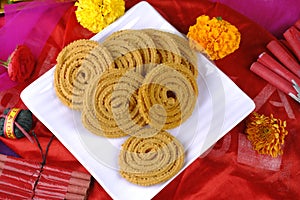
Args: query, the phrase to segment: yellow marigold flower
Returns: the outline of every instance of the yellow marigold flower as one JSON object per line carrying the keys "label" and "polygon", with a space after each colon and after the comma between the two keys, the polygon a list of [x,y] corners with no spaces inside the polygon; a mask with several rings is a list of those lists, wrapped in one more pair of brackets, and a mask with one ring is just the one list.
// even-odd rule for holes
{"label": "yellow marigold flower", "polygon": [[282,146],[284,143],[285,136],[289,133],[286,129],[286,121],[282,121],[279,119],[274,118],[272,114],[268,117],[254,112],[249,116],[246,126],[245,134],[246,132],[248,138],[251,142],[253,147],[258,153],[271,155],[273,157],[277,157],[283,153]]}
{"label": "yellow marigold flower", "polygon": [[209,58],[213,60],[217,60],[222,58],[232,53],[239,48],[240,41],[241,39],[241,35],[239,31],[235,26],[224,20],[220,17],[214,17],[211,19],[207,15],[202,15],[197,18],[195,25],[189,27],[189,31],[187,35],[189,39],[191,48],[195,49],[201,52],[206,54]]}
{"label": "yellow marigold flower", "polygon": [[97,33],[104,29],[107,26],[113,22],[118,18],[124,14],[125,10],[125,1],[123,0],[78,0],[75,4],[77,7],[76,12],[75,10],[76,17],[78,21],[81,25],[94,33]]}

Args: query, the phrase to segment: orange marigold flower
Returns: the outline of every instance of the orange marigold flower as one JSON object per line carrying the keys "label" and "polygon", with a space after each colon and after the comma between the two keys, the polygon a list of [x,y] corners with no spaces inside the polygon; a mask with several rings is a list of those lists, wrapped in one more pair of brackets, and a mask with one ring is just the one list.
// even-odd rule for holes
{"label": "orange marigold flower", "polygon": [[289,133],[286,129],[286,122],[279,119],[274,118],[271,113],[270,117],[253,112],[249,117],[246,124],[246,128],[245,133],[247,134],[247,138],[251,141],[253,147],[258,153],[271,155],[273,157],[277,157],[283,153],[282,146],[284,143],[285,136]]}
{"label": "orange marigold flower", "polygon": [[239,31],[235,26],[224,20],[220,17],[214,17],[211,19],[205,15],[201,15],[196,19],[196,24],[190,27],[187,36],[189,39],[191,48],[195,49],[201,52],[206,54],[209,58],[213,60],[217,60],[222,58],[232,53],[239,48],[240,41],[241,39],[241,35]]}

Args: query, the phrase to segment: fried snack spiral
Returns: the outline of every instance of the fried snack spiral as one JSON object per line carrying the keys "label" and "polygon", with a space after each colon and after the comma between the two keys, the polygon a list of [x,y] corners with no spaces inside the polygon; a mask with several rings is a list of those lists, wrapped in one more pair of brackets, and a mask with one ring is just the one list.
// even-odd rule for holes
{"label": "fried snack spiral", "polygon": [[114,41],[121,42],[119,43],[127,42],[136,47],[136,50],[138,50],[141,52],[143,60],[143,64],[151,63],[155,63],[157,59],[156,48],[156,46],[154,42],[149,35],[139,30],[125,29],[127,30],[120,30],[115,32],[109,36],[104,40],[103,44],[106,45],[107,42]]}
{"label": "fried snack spiral", "polygon": [[119,69],[129,69],[134,68],[137,66],[142,66],[143,64],[143,60],[142,55],[137,46],[127,41],[108,40],[103,43],[103,44],[110,52],[114,60],[114,68]]}
{"label": "fried snack spiral", "polygon": [[98,45],[99,44],[98,42],[85,39],[80,39],[72,42],[63,48],[59,54],[58,55],[56,60],[58,64],[63,64],[65,61],[70,59],[73,55],[78,53],[81,52],[85,52],[86,49],[91,49]]}
{"label": "fried snack spiral", "polygon": [[158,56],[157,63],[172,62],[176,63],[180,63],[181,61],[181,53],[179,49],[178,45],[174,39],[174,38],[162,31],[154,29],[142,29],[141,31],[149,35],[154,42],[156,46]]}
{"label": "fried snack spiral", "polygon": [[108,51],[99,43],[95,41],[81,39],[83,40],[77,40],[71,43],[64,48],[60,53],[57,58],[57,64],[55,69],[54,78],[54,85],[56,93],[59,98],[64,104],[73,109],[80,110],[82,109],[82,103],[85,90],[88,85],[90,80],[92,80],[95,75],[100,74],[111,66],[113,60]]}
{"label": "fried snack spiral", "polygon": [[134,69],[124,71],[124,72],[117,82],[115,84],[111,96],[111,107],[114,119],[119,128],[127,134],[132,136],[139,137],[149,137],[157,133],[157,129],[145,125],[147,125],[139,110],[137,101],[138,91],[144,79],[139,73],[134,71]]}
{"label": "fried snack spiral", "polygon": [[138,104],[141,114],[147,123],[152,127],[159,129],[171,129],[176,127],[188,119],[188,117],[192,115],[197,99],[198,93],[197,84],[193,74],[188,70],[184,70],[187,68],[182,68],[180,72],[175,66],[169,66],[166,64],[160,64],[149,72],[145,78],[142,85],[139,90],[138,97]]}
{"label": "fried snack spiral", "polygon": [[[96,47],[92,49],[89,53],[84,59],[81,66],[80,71],[83,70],[81,71],[87,70],[94,71],[96,76],[97,75],[102,73],[105,71],[114,67],[114,60],[112,56],[110,51],[103,45],[100,42]],[[89,75],[85,77],[91,77],[90,74],[86,74]]]}
{"label": "fried snack spiral", "polygon": [[94,48],[98,46],[98,42],[83,39],[81,40],[77,40],[71,43],[65,47],[63,49],[59,54],[57,58],[57,63],[54,74],[54,86],[56,94],[63,104],[73,109],[80,109],[82,105],[82,98],[84,90],[81,88],[75,87],[74,84],[77,78],[77,71],[86,55]]}
{"label": "fried snack spiral", "polygon": [[144,138],[130,137],[122,144],[122,148],[119,155],[119,160],[120,172],[121,176],[130,182],[143,186],[147,186],[156,184],[161,183],[169,179],[178,173],[183,166],[185,157],[184,153],[184,149],[181,143],[174,137],[166,131],[161,131],[155,135],[151,137]]}
{"label": "fried snack spiral", "polygon": [[181,58],[181,65],[182,63],[184,67],[185,66],[190,69],[190,70],[196,78],[198,76],[197,59],[196,52],[194,51],[190,48],[188,40],[185,38],[175,34],[167,32],[164,33],[166,34],[173,38],[176,42],[180,52]]}
{"label": "fried snack spiral", "polygon": [[138,89],[142,83],[143,77],[138,73],[133,70],[110,69],[112,70],[105,71],[101,76],[94,79],[91,83],[86,92],[83,104],[84,104],[82,115],[82,120],[85,127],[92,132],[96,134],[112,138],[117,137],[121,137],[129,134],[132,135],[138,135],[140,129],[143,129],[145,122],[139,113],[139,109],[137,107],[137,93]]}

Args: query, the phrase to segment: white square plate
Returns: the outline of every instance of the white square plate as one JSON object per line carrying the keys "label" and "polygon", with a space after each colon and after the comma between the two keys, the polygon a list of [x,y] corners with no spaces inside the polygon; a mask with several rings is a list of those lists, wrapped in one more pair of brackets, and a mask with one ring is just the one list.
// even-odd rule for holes
{"label": "white square plate", "polygon": [[[202,154],[253,111],[255,106],[253,101],[244,93],[224,74],[211,62],[201,54],[198,54],[199,77],[198,82],[199,93],[198,100],[194,113],[188,120],[179,127],[169,132],[179,139],[185,148],[186,157],[184,166],[178,174],[166,182],[148,187],[138,186],[127,181],[120,176],[117,169],[117,163],[120,146],[126,138],[114,139],[109,139],[97,136],[86,130],[82,125],[79,112],[71,110],[62,104],[56,96],[53,85],[53,75],[55,66],[22,91],[21,98],[25,104],[32,112],[61,142],[79,161],[101,185],[113,199],[151,199],[158,193],[174,178]],[[119,19],[91,39],[101,41],[109,35],[114,32],[121,29],[133,29],[154,28],[174,33],[181,34],[172,26],[150,5],[146,2],[140,2],[129,10]]]}

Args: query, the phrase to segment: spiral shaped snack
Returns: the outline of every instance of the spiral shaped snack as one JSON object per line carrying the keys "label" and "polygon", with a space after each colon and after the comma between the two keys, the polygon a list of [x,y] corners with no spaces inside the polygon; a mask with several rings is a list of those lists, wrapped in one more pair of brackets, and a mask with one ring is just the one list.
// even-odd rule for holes
{"label": "spiral shaped snack", "polygon": [[108,51],[103,48],[99,43],[95,41],[82,39],[83,40],[77,40],[71,43],[65,47],[59,54],[57,58],[57,63],[54,74],[54,85],[55,91],[60,101],[69,107],[78,110],[82,109],[82,103],[85,90],[90,81],[95,75],[100,74],[107,68],[112,61],[112,59]]}
{"label": "spiral shaped snack", "polygon": [[129,69],[134,68],[137,66],[142,66],[143,64],[143,59],[141,53],[138,48],[138,47],[131,43],[127,41],[108,40],[103,43],[103,44],[109,51],[111,54],[114,60],[114,68],[121,69]]}
{"label": "spiral shaped snack", "polygon": [[135,46],[137,51],[138,50],[141,52],[143,60],[143,64],[152,63],[156,63],[157,59],[157,55],[155,42],[152,39],[149,35],[139,30],[125,29],[127,30],[122,30],[114,32],[114,33],[109,36],[104,40],[103,44],[106,45],[106,43],[113,40],[114,41],[123,42],[125,41]]}
{"label": "spiral shaped snack", "polygon": [[88,55],[83,59],[81,70],[85,70],[88,69],[92,71],[95,71],[95,75],[96,75],[100,74],[109,69],[114,68],[114,59],[111,54],[111,53],[105,46],[100,43],[98,43],[98,45],[90,51]]}
{"label": "spiral shaped snack", "polygon": [[142,85],[139,90],[138,97],[138,105],[142,116],[150,126],[159,129],[171,129],[176,127],[188,119],[188,117],[192,115],[197,99],[198,93],[198,89],[196,81],[192,73],[188,70],[183,70],[187,68],[179,70],[174,66],[169,66],[166,64],[160,64],[149,72],[145,78]]}
{"label": "spiral shaped snack", "polygon": [[87,90],[84,100],[84,106],[82,114],[82,120],[85,127],[95,134],[113,138],[114,137],[119,137],[130,134],[133,135],[139,135],[139,131],[145,125],[145,121],[139,113],[139,109],[137,107],[137,93],[138,89],[142,83],[143,77],[138,73],[133,70],[112,69],[107,71],[106,71],[100,76],[93,80]]}
{"label": "spiral shaped snack", "polygon": [[166,34],[173,38],[176,42],[180,52],[181,58],[181,63],[189,69],[193,74],[196,78],[198,76],[197,59],[197,57],[196,52],[191,49],[189,45],[189,41],[185,38],[175,34],[167,32],[164,33]]}
{"label": "spiral shaped snack", "polygon": [[72,42],[63,48],[56,58],[56,60],[58,64],[62,64],[67,60],[68,60],[75,54],[80,53],[78,52],[83,52],[87,49],[91,49],[98,45],[99,44],[98,42],[85,39],[80,39]]}
{"label": "spiral shaped snack", "polygon": [[119,160],[120,172],[121,176],[130,182],[143,186],[147,186],[156,184],[161,183],[169,179],[178,173],[183,166],[185,157],[184,152],[184,148],[180,142],[172,135],[165,131],[161,131],[155,135],[151,137],[144,138],[130,137],[122,144],[122,148],[119,155]]}
{"label": "spiral shaped snack", "polygon": [[139,110],[137,101],[138,91],[144,79],[145,78],[138,73],[132,69],[126,71],[114,86],[113,93],[112,91],[111,98],[112,99],[111,104],[112,112],[117,125],[123,131],[127,134],[132,136],[139,137],[149,137],[157,133],[157,129],[145,125],[147,125]]}
{"label": "spiral shaped snack", "polygon": [[178,45],[174,39],[174,38],[170,36],[171,35],[165,33],[165,31],[162,31],[154,29],[142,29],[141,31],[149,35],[154,42],[156,46],[158,57],[158,63],[170,62],[179,63],[181,62],[181,53],[179,49]]}
{"label": "spiral shaped snack", "polygon": [[187,120],[192,114],[197,101],[198,89],[196,80],[198,75],[196,54],[190,49],[188,40],[173,33],[152,29],[144,29],[140,30],[124,30],[116,31],[105,39],[101,44],[95,41],[82,39],[75,41],[64,48],[57,57],[57,64],[54,74],[55,91],[60,100],[69,107],[81,111],[81,119],[84,127],[92,133],[109,138],[129,137],[123,144],[119,156],[120,175],[129,181],[138,185],[147,186],[164,182],[178,173],[184,164],[185,155],[183,146],[177,139],[166,131],[177,127]]}

